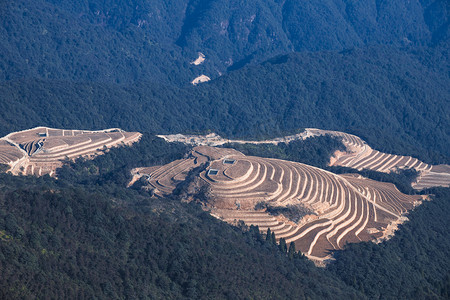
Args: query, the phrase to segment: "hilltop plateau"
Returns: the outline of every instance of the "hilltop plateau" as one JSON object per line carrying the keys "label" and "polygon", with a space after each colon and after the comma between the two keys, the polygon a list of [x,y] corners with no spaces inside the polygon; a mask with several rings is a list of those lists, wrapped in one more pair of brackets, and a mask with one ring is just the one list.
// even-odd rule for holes
{"label": "hilltop plateau", "polygon": [[117,128],[96,131],[56,129],[45,127],[37,127],[32,129],[11,133],[0,139],[0,163],[8,166],[8,171],[15,175],[34,175],[41,176],[47,174],[54,177],[56,169],[63,165],[64,160],[73,160],[80,157],[93,157],[102,153],[109,148],[121,145],[129,145],[139,140],[142,134],[135,132],[129,133]]}

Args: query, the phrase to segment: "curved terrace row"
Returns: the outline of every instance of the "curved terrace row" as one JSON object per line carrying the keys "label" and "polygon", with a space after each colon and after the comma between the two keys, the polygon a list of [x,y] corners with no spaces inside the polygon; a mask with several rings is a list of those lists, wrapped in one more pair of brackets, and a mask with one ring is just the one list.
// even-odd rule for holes
{"label": "curved terrace row", "polygon": [[347,148],[347,152],[343,154],[338,152],[333,159],[331,165],[343,166],[358,169],[358,170],[367,169],[375,171],[388,173],[397,169],[406,169],[408,168],[416,170],[421,174],[412,186],[417,189],[421,189],[436,186],[450,186],[450,166],[446,165],[442,165],[436,166],[427,164],[417,159],[410,156],[404,156],[384,153],[373,149],[364,141],[359,137],[346,133],[334,131],[315,129],[307,129],[308,136],[313,136],[329,134],[329,135],[341,137],[344,144]]}
{"label": "curved terrace row", "polygon": [[[207,168],[198,174],[200,181],[210,186],[212,201],[207,204],[213,215],[235,225],[241,220],[248,225],[257,225],[263,233],[269,228],[276,235],[277,239],[283,238],[288,242],[294,242],[302,252],[314,258],[326,259],[331,251],[342,248],[346,243],[365,241],[382,237],[390,223],[397,221],[410,209],[420,201],[421,197],[401,194],[392,184],[381,183],[352,175],[337,175],[318,168],[299,163],[275,159],[246,156],[232,149],[227,149],[202,146],[194,148],[188,157],[157,168],[149,169],[148,174],[142,168],[140,176],[146,176],[150,185],[154,187],[157,194],[170,194],[178,183],[184,180],[188,172],[202,163],[207,163]],[[295,222],[283,214],[271,215],[267,209],[255,209],[262,203],[271,207],[285,208],[289,206],[301,205],[312,212]]]}
{"label": "curved terrace row", "polygon": [[[34,175],[40,176],[45,174],[54,175],[56,169],[62,165],[62,161],[66,159],[73,159],[82,156],[86,156],[91,157],[100,154],[102,150],[122,144],[129,144],[139,140],[142,134],[135,132],[125,132],[119,129],[110,129],[98,131],[67,130],[42,127],[37,127],[32,129],[12,133],[0,139],[0,159],[10,166],[10,170],[13,174]],[[10,157],[15,158],[7,161]]]}

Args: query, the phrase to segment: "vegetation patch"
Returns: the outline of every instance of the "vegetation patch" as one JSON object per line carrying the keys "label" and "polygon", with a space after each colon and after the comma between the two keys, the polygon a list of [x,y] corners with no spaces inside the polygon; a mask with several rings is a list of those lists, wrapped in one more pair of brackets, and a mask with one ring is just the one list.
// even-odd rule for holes
{"label": "vegetation patch", "polygon": [[306,215],[313,215],[317,214],[314,211],[300,203],[299,204],[283,206],[273,206],[265,202],[260,202],[256,205],[255,209],[259,210],[264,208],[270,215],[277,216],[282,215],[287,218],[292,222],[297,223]]}
{"label": "vegetation patch", "polygon": [[327,166],[330,158],[335,151],[339,150],[344,151],[345,147],[342,143],[339,137],[333,137],[329,135],[313,137],[303,140],[296,140],[288,143],[268,144],[242,144],[236,143],[223,145],[223,147],[232,148],[238,150],[246,155],[281,159],[303,163],[323,168]]}

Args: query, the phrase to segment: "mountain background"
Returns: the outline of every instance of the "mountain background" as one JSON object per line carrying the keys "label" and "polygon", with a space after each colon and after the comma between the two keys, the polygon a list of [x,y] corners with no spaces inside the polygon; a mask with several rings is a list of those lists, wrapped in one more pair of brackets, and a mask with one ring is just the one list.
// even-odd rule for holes
{"label": "mountain background", "polygon": [[[296,132],[303,127],[315,127],[349,132],[359,135],[375,148],[392,153],[414,155],[428,162],[439,163],[448,162],[450,157],[449,90],[449,3],[445,1],[355,1],[238,1],[213,0],[209,1],[143,1],[25,1],[3,1],[0,5],[0,64],[1,134],[40,125],[93,129],[117,126],[125,129],[164,133],[215,131],[226,136],[261,138]],[[214,80],[192,88],[190,81],[203,73]],[[191,64],[200,52],[205,54],[206,61],[198,66]]]}
{"label": "mountain background", "polygon": [[[131,168],[163,164],[186,155],[187,145],[165,143],[153,134],[216,132],[226,137],[259,139],[295,133],[307,127],[344,131],[360,136],[374,148],[386,152],[417,157],[429,163],[450,163],[450,105],[449,26],[450,2],[445,0],[313,0],[309,1],[279,0],[79,0],[2,0],[0,4],[0,135],[37,126],[93,130],[114,127],[145,133],[141,141],[130,148],[116,148],[93,160],[79,160],[58,170],[59,179],[0,175],[0,298],[11,299],[68,298],[125,299],[200,299],[204,298],[231,299],[448,299],[450,294],[449,189],[439,188],[421,192],[434,195],[431,200],[415,209],[392,239],[380,244],[366,243],[352,244],[336,254],[336,261],[320,270],[300,254],[292,255],[266,239],[255,228],[231,227],[211,217],[194,204],[181,203],[181,195],[156,200],[139,188],[126,188]],[[313,151],[325,141],[311,139],[300,143],[299,149],[311,151],[309,157],[324,162],[323,151]],[[209,76],[211,81],[193,87],[190,82],[201,74]],[[191,64],[202,52],[207,59],[199,66]],[[391,175],[382,173],[383,180],[395,182]],[[337,142],[333,140],[326,149],[331,151]],[[303,153],[293,148],[292,154]]]}
{"label": "mountain background", "polygon": [[[246,65],[258,63],[280,54],[296,52],[336,51],[374,45],[411,46],[434,46],[448,43],[449,31],[449,2],[444,0],[396,1],[368,0],[364,2],[349,0],[308,1],[302,4],[297,1],[267,1],[185,0],[79,1],[23,0],[15,1],[5,0],[0,4],[1,24],[1,50],[0,79],[7,80],[25,78],[81,80],[122,83],[146,80],[158,81],[180,85],[187,84],[192,76],[203,73],[213,78]],[[189,63],[197,57],[197,52],[205,53],[207,60],[203,65],[193,68]]]}

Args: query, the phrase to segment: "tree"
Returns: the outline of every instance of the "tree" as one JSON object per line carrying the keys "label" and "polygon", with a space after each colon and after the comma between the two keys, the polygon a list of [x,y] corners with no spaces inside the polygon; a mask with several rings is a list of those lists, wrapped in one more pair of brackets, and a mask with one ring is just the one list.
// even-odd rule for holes
{"label": "tree", "polygon": [[287,251],[287,247],[286,242],[284,238],[281,238],[279,244],[279,248],[282,253],[286,253]]}
{"label": "tree", "polygon": [[270,228],[267,229],[266,237],[266,241],[270,242],[272,237],[272,236]]}
{"label": "tree", "polygon": [[295,252],[296,254],[295,243],[293,242],[291,242],[289,246],[288,255],[289,258],[292,259],[294,258]]}

